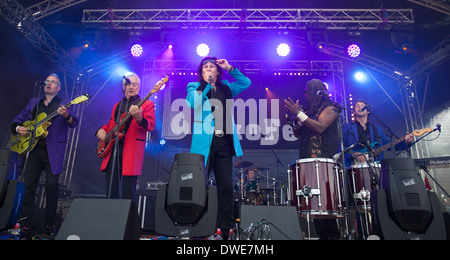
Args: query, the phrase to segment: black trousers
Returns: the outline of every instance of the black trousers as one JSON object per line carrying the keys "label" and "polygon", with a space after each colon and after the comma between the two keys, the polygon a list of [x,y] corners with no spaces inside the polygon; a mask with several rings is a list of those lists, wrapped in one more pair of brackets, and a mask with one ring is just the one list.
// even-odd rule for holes
{"label": "black trousers", "polygon": [[234,228],[235,222],[233,211],[233,186],[232,181],[234,148],[233,144],[232,135],[226,135],[223,137],[214,136],[211,145],[210,153],[207,168],[207,172],[208,176],[212,169],[213,170],[216,182],[218,201],[218,227],[225,230]]}
{"label": "black trousers", "polygon": [[[115,167],[114,171],[114,175],[112,181],[112,186],[111,183],[111,175],[113,164],[113,153],[111,156],[107,166],[105,170],[106,174],[106,196],[111,195],[109,199],[131,199],[134,203],[135,201],[136,188],[138,176],[123,176],[122,173],[123,144],[121,141],[119,144],[119,150],[117,154]],[[111,194],[110,191],[110,186],[111,188]],[[115,151],[113,149],[112,153]]]}
{"label": "black trousers", "polygon": [[28,160],[25,171],[27,171],[23,173],[25,185],[25,191],[20,218],[31,218],[33,214],[34,203],[35,201],[36,191],[42,171],[45,171],[45,184],[44,184],[46,196],[45,225],[50,226],[55,225],[55,219],[57,210],[58,194],[58,187],[59,175],[53,176],[49,160],[45,139],[38,142],[33,150],[29,154]]}

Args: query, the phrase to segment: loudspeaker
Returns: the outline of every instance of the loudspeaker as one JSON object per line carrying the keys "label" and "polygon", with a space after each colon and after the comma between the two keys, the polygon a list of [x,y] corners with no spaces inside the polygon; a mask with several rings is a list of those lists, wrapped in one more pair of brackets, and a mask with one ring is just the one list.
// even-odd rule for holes
{"label": "loudspeaker", "polygon": [[70,208],[56,237],[56,240],[135,240],[139,239],[140,233],[137,209],[134,203],[130,200],[89,199],[74,199]]}
{"label": "loudspeaker", "polygon": [[[261,206],[241,205],[241,211],[240,226],[243,231],[252,225],[257,225],[261,223],[268,224],[272,240],[301,240],[303,239],[296,207],[276,206]],[[256,237],[259,237],[258,229],[254,235]]]}
{"label": "loudspeaker", "polygon": [[403,231],[420,232],[424,232],[432,220],[433,214],[431,207],[429,196],[422,178],[416,167],[414,160],[409,158],[398,158],[394,159],[386,159],[381,162],[382,167],[380,189],[386,190],[389,211],[392,218],[399,226]]}
{"label": "loudspeaker", "polygon": [[180,153],[175,155],[174,163],[169,181],[168,188],[166,206],[167,211],[173,220],[179,224],[194,224],[199,220],[205,210],[207,202],[206,172],[204,168],[204,156],[199,154],[189,153]]}

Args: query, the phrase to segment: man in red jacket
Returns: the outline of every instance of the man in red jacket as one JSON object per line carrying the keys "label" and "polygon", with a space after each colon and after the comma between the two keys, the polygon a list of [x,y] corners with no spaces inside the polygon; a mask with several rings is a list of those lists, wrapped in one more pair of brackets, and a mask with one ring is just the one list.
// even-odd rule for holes
{"label": "man in red jacket", "polygon": [[[111,184],[111,176],[113,165],[113,150],[102,160],[101,171],[106,172],[107,182],[106,195],[112,199],[132,199],[134,202],[138,176],[141,176],[144,156],[146,133],[153,130],[155,123],[155,106],[153,102],[147,100],[139,108],[137,105],[141,100],[139,96],[140,84],[140,79],[135,73],[123,80],[125,98],[114,105],[109,122],[98,130],[96,134],[97,138],[104,141],[108,130],[113,129],[117,116],[129,111],[132,117],[125,125],[123,132],[124,136],[119,143],[119,150],[117,154],[112,185]],[[122,193],[120,194],[119,184],[121,184]],[[120,180],[117,176],[121,176]]]}

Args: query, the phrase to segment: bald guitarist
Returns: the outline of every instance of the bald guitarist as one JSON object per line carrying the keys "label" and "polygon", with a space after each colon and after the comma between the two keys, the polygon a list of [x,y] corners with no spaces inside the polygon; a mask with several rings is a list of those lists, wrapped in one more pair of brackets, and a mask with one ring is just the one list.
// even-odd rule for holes
{"label": "bald guitarist", "polygon": [[72,111],[64,106],[68,101],[60,98],[57,95],[61,88],[60,77],[56,74],[50,74],[44,83],[44,89],[45,97],[40,99],[38,98],[31,99],[23,111],[13,120],[12,129],[13,134],[17,134],[23,136],[31,135],[30,129],[21,125],[28,120],[34,120],[37,114],[44,113],[48,115],[56,111],[59,116],[55,117],[48,128],[48,134],[45,139],[39,140],[34,148],[30,153],[27,160],[25,170],[23,177],[25,184],[25,191],[22,209],[19,219],[23,231],[32,231],[32,222],[31,218],[33,214],[35,195],[41,172],[45,170],[46,211],[45,221],[46,229],[48,235],[56,235],[55,217],[56,217],[58,194],[58,181],[59,177],[62,172],[68,135],[68,128],[75,128],[78,124],[78,119],[69,112]]}
{"label": "bald guitarist", "polygon": [[[357,100],[354,107],[355,122],[343,126],[343,131],[344,147],[348,147],[356,143],[360,143],[353,148],[355,159],[358,162],[366,162],[366,159],[361,151],[362,149],[366,148],[368,143],[374,145],[374,149],[390,143],[386,135],[381,127],[373,125],[369,123],[369,117],[370,111],[366,108],[369,104],[363,100]],[[406,136],[395,146],[395,150],[404,150],[409,148],[411,143],[415,140],[413,134],[406,133]],[[382,152],[375,156],[375,161],[381,161],[384,157],[384,153]],[[351,155],[346,153],[346,165],[351,165]]]}
{"label": "bald guitarist", "polygon": [[[153,102],[146,100],[142,103],[139,94],[141,84],[139,78],[136,74],[132,74],[123,80],[125,95],[124,99],[114,105],[109,121],[97,131],[96,136],[101,141],[110,141],[106,139],[115,139],[115,135],[107,134],[112,132],[116,124],[117,115],[124,116],[128,111],[131,118],[124,123],[121,134],[125,135],[119,140],[119,150],[116,159],[116,166],[113,165],[113,149],[102,156],[103,160],[100,170],[106,172],[107,182],[107,195],[111,194],[110,198],[115,199],[120,198],[119,189],[119,183],[121,183],[122,193],[122,199],[135,199],[136,186],[138,177],[141,175],[143,163],[146,138],[146,133],[153,130],[155,125],[155,106]],[[112,167],[115,167],[115,175],[113,179],[110,192],[110,186]],[[116,176],[121,176],[120,182]],[[139,108],[139,103],[143,104]],[[118,165],[122,166],[119,169]]]}

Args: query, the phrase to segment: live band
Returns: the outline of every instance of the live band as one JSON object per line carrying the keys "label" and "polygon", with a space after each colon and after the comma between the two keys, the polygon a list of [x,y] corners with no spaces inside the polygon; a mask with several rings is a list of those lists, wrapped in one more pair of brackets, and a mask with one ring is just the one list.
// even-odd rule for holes
{"label": "live band", "polygon": [[[356,120],[342,127],[344,152],[340,154],[339,117],[340,112],[337,105],[327,97],[327,89],[322,80],[314,79],[307,82],[305,86],[298,86],[292,95],[305,95],[306,104],[300,105],[299,100],[294,101],[289,96],[283,101],[292,116],[289,120],[295,134],[299,139],[299,158],[288,167],[288,194],[284,200],[297,207],[298,213],[302,216],[313,218],[317,233],[321,239],[338,239],[340,235],[334,218],[342,216],[345,202],[340,167],[344,167],[350,178],[350,190],[355,196],[350,199],[362,212],[369,208],[365,195],[377,186],[370,174],[370,169],[380,172],[379,162],[384,158],[384,150],[393,148],[383,128],[368,122],[371,114],[367,101],[357,100],[352,108]],[[251,80],[225,59],[206,57],[198,65],[198,80],[187,85],[186,103],[194,112],[191,153],[204,155],[207,174],[214,172],[218,198],[218,225],[225,237],[235,226],[234,206],[237,197],[243,204],[264,205],[277,193],[278,199],[283,196],[279,191],[271,191],[273,179],[263,174],[266,169],[244,162],[233,163],[233,157],[244,156],[231,107],[226,107],[227,101],[234,98],[244,91],[250,91]],[[88,95],[72,102],[58,97],[62,82],[57,74],[49,74],[43,85],[44,96],[32,99],[13,121],[12,127],[13,139],[9,148],[26,158],[22,174],[25,185],[25,193],[19,222],[23,230],[31,230],[36,190],[41,173],[45,171],[46,208],[45,223],[47,234],[55,235],[57,231],[55,220],[58,196],[58,179],[62,171],[69,129],[77,127],[80,120],[72,112],[72,105],[87,101]],[[139,97],[141,84],[139,75],[133,74],[123,78],[123,98],[113,106],[109,118],[99,119],[107,124],[99,125],[95,134],[99,142],[97,155],[102,161],[100,170],[106,173],[106,197],[112,199],[118,198],[135,200],[138,176],[142,175],[146,135],[155,128],[155,104],[148,99],[167,79],[163,80],[144,98]],[[416,136],[424,134],[418,131],[406,134],[394,146],[397,151],[410,148]],[[234,168],[239,169],[240,175],[238,185],[233,179]],[[266,178],[266,190],[261,189],[259,178]],[[223,79],[226,72],[233,78],[232,82]],[[345,165],[341,164],[343,154]]]}

